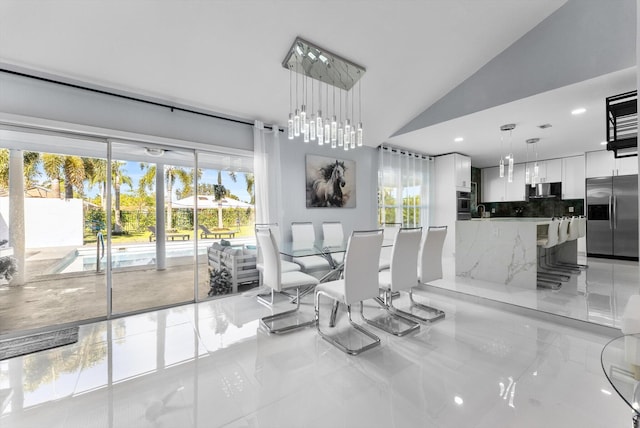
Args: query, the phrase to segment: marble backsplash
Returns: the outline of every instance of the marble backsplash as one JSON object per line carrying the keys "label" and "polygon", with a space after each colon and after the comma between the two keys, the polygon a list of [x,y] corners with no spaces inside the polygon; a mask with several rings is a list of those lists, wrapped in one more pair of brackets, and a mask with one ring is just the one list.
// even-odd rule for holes
{"label": "marble backsplash", "polygon": [[[491,217],[544,217],[565,216],[584,215],[584,199],[559,200],[555,199],[539,199],[537,200],[531,200],[527,202],[503,202],[485,203],[485,212],[491,213]],[[473,217],[478,217],[477,208],[471,212]]]}

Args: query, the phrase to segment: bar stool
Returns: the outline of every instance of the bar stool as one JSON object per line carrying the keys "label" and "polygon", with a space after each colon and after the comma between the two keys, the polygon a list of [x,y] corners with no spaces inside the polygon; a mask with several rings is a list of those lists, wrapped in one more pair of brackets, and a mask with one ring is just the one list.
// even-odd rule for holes
{"label": "bar stool", "polygon": [[560,221],[554,218],[548,225],[546,238],[541,238],[537,240],[538,252],[537,277],[537,286],[544,288],[558,289],[562,286],[560,281],[568,281],[569,276],[555,273],[544,266],[543,259],[547,257],[549,249],[554,247],[558,241],[558,229],[560,225]]}
{"label": "bar stool", "polygon": [[[573,241],[577,240],[580,236],[581,218],[577,216],[573,216],[569,221],[567,241]],[[555,265],[568,268],[575,269],[585,269],[589,266],[582,264],[577,264],[571,263],[561,262],[559,263],[555,263]]]}
{"label": "bar stool", "polygon": [[556,262],[556,254],[558,247],[563,244],[569,240],[569,230],[570,220],[564,216],[560,221],[558,231],[558,242],[551,251],[550,257],[546,257],[545,266],[550,269],[562,272],[571,274],[575,273],[579,273],[579,269],[577,267],[573,267]]}

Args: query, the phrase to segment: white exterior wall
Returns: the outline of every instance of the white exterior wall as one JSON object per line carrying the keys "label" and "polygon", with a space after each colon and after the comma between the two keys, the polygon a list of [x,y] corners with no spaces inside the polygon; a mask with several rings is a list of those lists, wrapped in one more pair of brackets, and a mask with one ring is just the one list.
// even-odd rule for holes
{"label": "white exterior wall", "polygon": [[[34,248],[70,246],[83,246],[83,231],[84,221],[82,200],[78,199],[25,198],[25,243],[27,249]],[[0,197],[0,239],[9,239],[9,197]]]}

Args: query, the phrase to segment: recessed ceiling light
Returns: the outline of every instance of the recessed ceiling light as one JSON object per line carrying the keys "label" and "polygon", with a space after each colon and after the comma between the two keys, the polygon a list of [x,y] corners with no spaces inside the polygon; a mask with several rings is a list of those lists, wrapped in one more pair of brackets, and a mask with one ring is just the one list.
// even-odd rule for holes
{"label": "recessed ceiling light", "polygon": [[573,115],[578,115],[582,114],[586,112],[586,109],[584,108],[578,108],[571,111],[572,116]]}
{"label": "recessed ceiling light", "polygon": [[539,128],[544,129],[552,127],[552,125],[548,123],[543,124],[538,126]]}
{"label": "recessed ceiling light", "polygon": [[462,137],[457,137],[453,140],[456,142],[460,142],[464,141],[464,138]]}
{"label": "recessed ceiling light", "polygon": [[600,145],[606,145],[607,143],[607,141],[604,141],[600,142]]}
{"label": "recessed ceiling light", "polygon": [[454,397],[454,402],[459,405],[462,405],[463,403],[463,399],[461,397],[457,396]]}

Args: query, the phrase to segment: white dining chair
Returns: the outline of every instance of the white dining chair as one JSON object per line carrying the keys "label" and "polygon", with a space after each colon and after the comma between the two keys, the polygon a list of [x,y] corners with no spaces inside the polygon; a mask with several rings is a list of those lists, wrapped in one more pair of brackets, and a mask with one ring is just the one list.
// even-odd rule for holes
{"label": "white dining chair", "polygon": [[[281,236],[279,227],[277,223],[259,223],[254,226],[256,231],[270,228],[279,248],[281,244]],[[301,269],[300,265],[283,259],[281,255],[281,266],[282,272],[300,271]],[[256,269],[262,274],[264,267],[263,263],[262,252],[258,244],[257,255]]]}
{"label": "white dining chair", "polygon": [[[443,274],[442,261],[444,244],[448,230],[446,226],[430,226],[427,230],[421,242],[420,249],[418,256],[418,283],[425,284],[443,278]],[[409,290],[410,304],[409,312],[405,314],[421,322],[433,322],[445,317],[445,312],[440,309],[415,301],[413,294],[413,289]],[[424,316],[416,314],[416,310],[426,312],[429,316]]]}
{"label": "white dining chair", "polygon": [[[402,226],[402,223],[386,223],[382,225],[383,235],[383,240],[387,242],[393,242],[398,232]],[[381,250],[379,265],[379,270],[389,269],[390,265],[391,257],[392,247],[388,246],[384,246]]]}
{"label": "white dining chair", "polygon": [[[261,318],[261,324],[266,328],[268,332],[279,334],[315,324],[315,319],[303,321],[298,319],[298,313],[300,306],[300,288],[314,287],[319,283],[318,279],[299,271],[286,272],[282,272],[281,266],[282,262],[280,256],[277,242],[270,229],[262,229],[256,231],[256,236],[263,253],[263,284],[271,289],[271,306],[273,306],[273,299],[276,292],[287,294],[287,290],[295,288],[296,292],[295,298],[296,304],[295,309]],[[276,327],[276,321],[289,317],[295,317],[295,322],[293,323]]]}
{"label": "white dining chair", "polygon": [[[381,229],[373,231],[353,231],[348,241],[344,265],[344,276],[340,279],[319,284],[316,288],[315,297],[315,314],[317,330],[321,337],[348,354],[355,355],[372,348],[380,344],[380,338],[363,327],[353,321],[351,307],[355,303],[360,303],[362,312],[364,300],[375,298],[379,296],[378,279],[378,265],[383,237]],[[337,333],[332,335],[322,331],[320,316],[320,296],[327,297],[346,306],[349,324],[354,329],[370,340],[360,347],[351,347],[339,338],[345,334]]]}
{"label": "white dining chair", "polygon": [[384,313],[370,319],[365,317],[363,310],[361,314],[362,318],[371,325],[396,336],[403,336],[420,328],[419,323],[399,313],[393,306],[393,300],[392,293],[409,290],[418,285],[417,266],[417,255],[422,234],[422,228],[399,229],[395,238],[391,254],[390,268],[379,272],[379,287],[382,292],[382,304]]}
{"label": "white dining chair", "polygon": [[[332,246],[342,246],[344,241],[344,234],[343,227],[341,222],[322,222],[323,236],[323,245],[331,247]],[[334,264],[338,265],[344,262],[344,252],[335,252],[330,254]]]}
{"label": "white dining chair", "polygon": [[[293,222],[291,225],[292,241],[292,248],[298,250],[313,249],[316,243],[315,230],[312,222]],[[323,276],[332,269],[332,259],[317,255],[311,255],[307,256],[293,257],[291,261],[301,266],[302,271],[319,278]]]}

